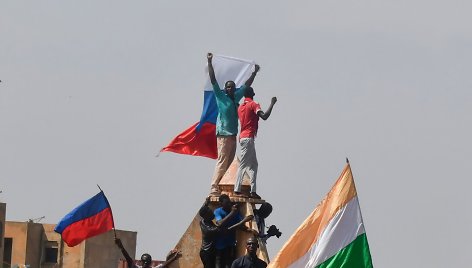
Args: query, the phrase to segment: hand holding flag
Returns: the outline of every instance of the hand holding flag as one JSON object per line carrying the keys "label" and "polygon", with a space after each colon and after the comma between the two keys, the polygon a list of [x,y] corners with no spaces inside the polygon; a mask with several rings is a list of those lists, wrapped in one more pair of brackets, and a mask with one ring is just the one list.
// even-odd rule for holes
{"label": "hand holding flag", "polygon": [[[165,147],[160,152],[172,152],[181,154],[185,154],[197,156],[202,156],[215,159],[218,158],[216,140],[216,125],[218,110],[215,97],[211,83],[208,77],[204,87],[204,100],[203,109],[200,121],[196,123],[178,135]],[[254,79],[254,75],[251,75],[252,65],[253,67],[255,62],[231,57],[216,55],[208,52],[207,57],[208,61],[213,63],[216,79],[220,85],[220,88],[224,88],[224,83],[229,80],[234,81],[237,87],[241,86],[251,78],[250,83]],[[259,71],[260,67],[256,64],[254,71],[255,74]]]}

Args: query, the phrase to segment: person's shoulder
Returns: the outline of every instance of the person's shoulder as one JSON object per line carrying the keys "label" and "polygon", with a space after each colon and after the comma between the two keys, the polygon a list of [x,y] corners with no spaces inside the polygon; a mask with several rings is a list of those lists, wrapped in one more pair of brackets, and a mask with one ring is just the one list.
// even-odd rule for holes
{"label": "person's shoulder", "polygon": [[264,261],[258,258],[257,259],[258,264],[262,266],[263,267],[267,267],[267,263]]}
{"label": "person's shoulder", "polygon": [[260,110],[260,104],[257,102],[253,100],[253,101],[250,102],[251,107],[256,110]]}
{"label": "person's shoulder", "polygon": [[244,256],[241,256],[237,258],[233,261],[233,264],[239,265],[237,266],[235,267],[239,267],[240,264],[241,265],[246,257],[246,255],[242,255]]}
{"label": "person's shoulder", "polygon": [[215,93],[216,96],[222,96],[220,95],[224,94],[220,87],[218,83],[214,83],[216,84],[212,84],[212,88],[214,93]]}
{"label": "person's shoulder", "polygon": [[238,90],[246,90],[247,86],[245,84],[241,85],[241,86],[236,89]]}

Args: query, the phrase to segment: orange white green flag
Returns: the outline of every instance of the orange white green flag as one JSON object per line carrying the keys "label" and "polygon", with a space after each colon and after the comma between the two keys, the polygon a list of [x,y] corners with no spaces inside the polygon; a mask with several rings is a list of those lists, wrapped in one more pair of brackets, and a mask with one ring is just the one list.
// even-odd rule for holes
{"label": "orange white green flag", "polygon": [[328,194],[295,232],[282,248],[273,261],[269,264],[269,268],[336,268],[340,267],[347,268],[356,268],[373,267],[369,248],[356,191],[351,169],[348,162],[342,173]]}

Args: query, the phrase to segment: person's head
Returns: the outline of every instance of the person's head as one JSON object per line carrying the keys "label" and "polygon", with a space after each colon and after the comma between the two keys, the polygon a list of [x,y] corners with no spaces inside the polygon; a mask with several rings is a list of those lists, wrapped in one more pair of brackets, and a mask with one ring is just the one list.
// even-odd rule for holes
{"label": "person's head", "polygon": [[255,95],[254,89],[252,87],[248,87],[245,89],[244,96],[244,97],[251,98],[253,98]]}
{"label": "person's head", "polygon": [[152,258],[150,254],[146,253],[144,253],[144,255],[143,253],[141,257],[142,267],[144,268],[151,267],[152,262]]}
{"label": "person's head", "polygon": [[272,210],[272,205],[269,203],[263,203],[257,211],[258,216],[265,219],[266,218],[271,214]]}
{"label": "person's head", "polygon": [[221,194],[219,198],[219,202],[222,208],[226,211],[227,211],[231,210],[232,204],[232,203],[228,195],[224,194]]}
{"label": "person's head", "polygon": [[210,221],[214,219],[214,214],[212,210],[207,206],[203,206],[199,211],[199,215],[206,221]]}
{"label": "person's head", "polygon": [[257,254],[257,250],[259,246],[258,243],[257,239],[253,237],[249,237],[251,238],[247,239],[246,245],[247,253],[250,255],[255,256]]}
{"label": "person's head", "polygon": [[230,80],[225,83],[225,87],[224,89],[227,95],[231,97],[232,98],[234,97],[234,93],[236,89],[236,87],[235,82]]}

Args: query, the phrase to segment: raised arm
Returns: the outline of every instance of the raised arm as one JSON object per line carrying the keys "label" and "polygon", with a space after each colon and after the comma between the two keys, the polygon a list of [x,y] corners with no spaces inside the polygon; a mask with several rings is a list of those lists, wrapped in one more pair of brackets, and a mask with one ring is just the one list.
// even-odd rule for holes
{"label": "raised arm", "polygon": [[[244,219],[237,223],[229,227],[228,226],[228,230],[234,229],[235,228],[239,228],[245,224],[247,222],[253,220],[254,216],[253,215],[249,215],[244,218]],[[244,227],[243,228],[244,230]]]}
{"label": "raised arm", "polygon": [[237,228],[240,230],[245,231],[250,233],[254,236],[256,237],[260,235],[259,234],[258,231],[253,229],[246,226],[245,223],[250,221],[254,219],[254,217],[253,215],[249,215],[247,216],[239,222],[227,228],[230,230]]}
{"label": "raised arm", "polygon": [[254,70],[251,75],[245,83],[245,86],[249,87],[250,86],[251,86],[254,80],[256,75],[260,69],[260,66],[256,64]]}
{"label": "raised arm", "polygon": [[133,260],[128,253],[124,247],[121,240],[119,238],[115,238],[115,243],[121,251],[122,253],[125,258],[129,268],[132,268],[134,266],[134,262]]}
{"label": "raised arm", "polygon": [[208,53],[207,55],[208,65],[208,69],[211,83],[214,85],[215,84],[217,84],[216,78],[214,70],[212,63],[213,55],[212,53]]}
{"label": "raised arm", "polygon": [[266,112],[260,111],[257,114],[258,116],[264,120],[267,120],[269,118],[272,111],[274,105],[277,101],[277,99],[276,97],[272,97],[270,106],[269,107]]}

